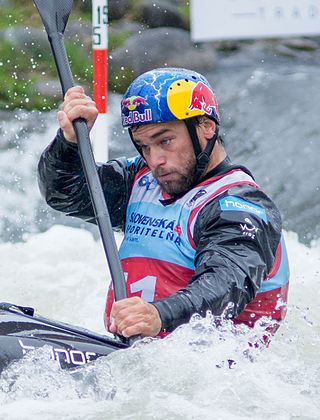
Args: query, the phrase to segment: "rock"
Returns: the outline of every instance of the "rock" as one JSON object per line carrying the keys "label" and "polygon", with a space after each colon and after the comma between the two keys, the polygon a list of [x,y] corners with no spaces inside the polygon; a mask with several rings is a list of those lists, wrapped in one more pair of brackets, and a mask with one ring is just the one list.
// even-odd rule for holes
{"label": "rock", "polygon": [[110,27],[110,31],[119,33],[120,32],[125,32],[138,33],[140,29],[141,30],[146,28],[140,23],[129,20],[123,19],[120,20],[111,22],[110,21],[109,29]]}
{"label": "rock", "polygon": [[[11,43],[13,47],[30,51],[33,53],[37,52],[46,53],[50,50],[47,35],[44,29],[34,28],[35,27],[14,26],[0,31],[0,39]],[[71,41],[77,44],[83,45],[91,48],[92,42],[92,29],[91,22],[79,21],[70,21],[66,27],[65,36],[65,40]]]}
{"label": "rock", "polygon": [[297,51],[295,51],[287,46],[282,44],[279,44],[274,46],[274,51],[278,54],[286,57],[297,58],[298,56],[298,55]]}
{"label": "rock", "polygon": [[203,72],[212,71],[217,63],[216,54],[214,48],[211,44],[204,44],[201,46],[194,45],[191,41],[189,32],[175,28],[164,28],[162,27],[148,30],[130,37],[123,46],[115,50],[110,57],[110,81],[118,91],[126,88],[133,78],[146,71],[157,67],[176,66],[190,68],[196,71]]}
{"label": "rock", "polygon": [[79,0],[75,1],[75,3],[82,12],[91,12],[92,8],[92,2],[89,0]]}
{"label": "rock", "polygon": [[1,33],[3,40],[11,43],[13,47],[21,49],[30,51],[34,55],[41,53],[44,54],[48,54],[48,50],[49,46],[48,43],[48,39],[45,31],[41,29],[36,28],[32,28],[20,26],[14,26],[16,27],[11,27],[5,30]]}
{"label": "rock", "polygon": [[123,18],[130,8],[130,1],[128,0],[116,0],[112,1],[108,1],[108,13],[109,21],[116,20]]}
{"label": "rock", "polygon": [[38,81],[35,85],[35,91],[39,93],[40,93],[41,96],[50,97],[57,97],[60,101],[62,97],[62,96],[60,83],[58,79],[53,79],[51,80],[42,80]]}
{"label": "rock", "polygon": [[281,41],[281,44],[292,49],[308,51],[314,51],[318,49],[319,49],[319,45],[317,42],[310,39],[300,38],[291,38],[289,39],[285,39]]}
{"label": "rock", "polygon": [[178,9],[177,5],[172,4],[165,0],[155,0],[151,2],[147,0],[143,0],[143,1],[139,6],[139,15],[135,17],[138,21],[146,25],[150,28],[163,27],[175,27],[185,29],[188,27],[187,23],[181,16]]}
{"label": "rock", "polygon": [[215,41],[214,44],[217,51],[228,52],[228,53],[238,51],[240,50],[242,45],[241,42],[242,41],[232,40],[226,40],[222,41]]}
{"label": "rock", "polygon": [[90,49],[92,45],[92,26],[91,22],[83,21],[70,21],[66,27],[65,36],[65,40],[71,41],[78,45],[82,45]]}

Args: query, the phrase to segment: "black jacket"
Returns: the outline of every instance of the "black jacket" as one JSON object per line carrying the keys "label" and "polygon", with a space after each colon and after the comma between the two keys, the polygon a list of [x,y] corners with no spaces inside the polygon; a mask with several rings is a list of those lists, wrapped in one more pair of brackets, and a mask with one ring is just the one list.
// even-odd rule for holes
{"label": "black jacket", "polygon": [[[153,302],[160,314],[163,331],[170,331],[189,320],[194,313],[205,315],[208,309],[215,315],[220,315],[228,307],[225,316],[236,317],[255,296],[263,280],[271,269],[274,263],[276,250],[281,236],[281,218],[278,210],[269,197],[261,189],[245,185],[232,188],[204,206],[194,228],[194,238],[197,248],[195,262],[195,272],[186,288],[166,298]],[[59,129],[57,136],[42,154],[39,164],[39,184],[41,192],[50,206],[71,216],[75,216],[89,222],[95,222],[93,210],[82,168],[77,146],[66,141]],[[97,166],[113,227],[124,227],[126,210],[135,174],[146,164],[140,158],[137,164],[128,166],[126,159],[122,158]],[[264,223],[260,218],[242,211],[222,212],[218,201],[225,195],[233,195],[264,208],[269,222]],[[248,236],[244,236],[239,225],[249,216],[258,229],[254,240]],[[231,164],[228,158],[207,175],[206,178],[222,174],[238,167]],[[246,168],[240,168],[250,174]]]}

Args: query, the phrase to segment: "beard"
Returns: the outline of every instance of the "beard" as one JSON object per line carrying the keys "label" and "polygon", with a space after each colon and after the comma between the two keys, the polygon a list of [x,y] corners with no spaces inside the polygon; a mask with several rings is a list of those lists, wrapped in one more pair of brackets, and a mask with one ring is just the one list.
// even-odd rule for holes
{"label": "beard", "polygon": [[[175,196],[185,192],[189,190],[194,183],[196,179],[196,162],[195,158],[190,158],[187,162],[184,170],[177,171],[176,168],[168,169],[164,170],[160,168],[153,171],[153,175],[157,181],[162,190],[171,196]],[[165,173],[169,172],[175,174],[175,179],[166,181],[159,180],[159,177]]]}

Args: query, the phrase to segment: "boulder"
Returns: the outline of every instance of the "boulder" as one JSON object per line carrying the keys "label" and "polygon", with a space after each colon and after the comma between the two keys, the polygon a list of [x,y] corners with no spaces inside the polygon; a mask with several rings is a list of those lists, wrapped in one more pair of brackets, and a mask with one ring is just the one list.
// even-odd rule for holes
{"label": "boulder", "polygon": [[60,83],[58,79],[54,79],[46,80],[42,79],[44,80],[39,80],[35,85],[35,91],[39,93],[40,93],[41,96],[50,97],[55,97],[60,101],[62,100],[62,96]]}
{"label": "boulder", "polygon": [[74,0],[74,5],[78,7],[82,12],[91,12],[92,8],[92,4],[91,0]]}
{"label": "boulder", "polygon": [[117,49],[111,54],[110,61],[110,78],[111,86],[117,90],[123,90],[135,77],[144,72],[153,68],[171,66],[184,67],[205,73],[213,70],[217,63],[217,58],[215,50],[212,44],[195,45],[191,42],[189,32],[176,28],[162,28],[150,29],[130,37],[123,46]]}
{"label": "boulder", "polygon": [[87,48],[89,53],[91,52],[92,42],[92,27],[91,22],[83,21],[70,21],[67,26],[65,32],[65,39],[74,43],[78,45],[81,45]]}
{"label": "boulder", "polygon": [[177,4],[163,0],[155,0],[151,2],[147,0],[143,0],[141,4],[139,4],[138,13],[135,18],[137,21],[145,25],[150,28],[163,27],[175,27],[185,29],[187,29],[188,25],[179,12]]}
{"label": "boulder", "polygon": [[5,29],[1,34],[1,38],[5,41],[11,43],[13,47],[32,52],[33,56],[39,53],[48,53],[48,39],[46,33],[43,29],[21,26],[16,26]]}
{"label": "boulder", "polygon": [[287,39],[283,39],[280,44],[282,44],[289,48],[297,50],[312,51],[319,49],[319,43],[314,40],[309,39],[305,38],[291,38]]}
{"label": "boulder", "polygon": [[117,20],[123,18],[130,8],[130,1],[128,0],[116,0],[112,1],[108,1],[108,15],[109,21]]}

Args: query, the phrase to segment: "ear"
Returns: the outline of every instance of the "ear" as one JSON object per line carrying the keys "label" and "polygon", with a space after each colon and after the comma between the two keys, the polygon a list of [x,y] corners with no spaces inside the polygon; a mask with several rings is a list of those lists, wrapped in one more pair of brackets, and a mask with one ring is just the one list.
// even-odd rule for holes
{"label": "ear", "polygon": [[216,130],[216,123],[212,120],[208,118],[205,117],[199,126],[202,131],[203,135],[206,140],[210,140],[214,135]]}

